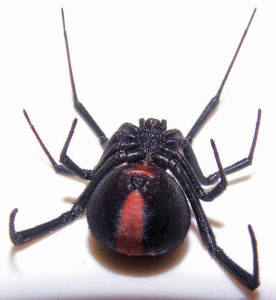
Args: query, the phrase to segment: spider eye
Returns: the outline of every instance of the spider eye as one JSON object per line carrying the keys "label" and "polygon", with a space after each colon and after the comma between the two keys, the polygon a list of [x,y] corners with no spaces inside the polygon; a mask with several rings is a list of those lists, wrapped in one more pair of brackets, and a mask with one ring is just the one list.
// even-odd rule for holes
{"label": "spider eye", "polygon": [[147,119],[145,123],[146,127],[150,127],[159,128],[161,127],[161,124],[159,120],[158,119],[150,118],[148,119]]}

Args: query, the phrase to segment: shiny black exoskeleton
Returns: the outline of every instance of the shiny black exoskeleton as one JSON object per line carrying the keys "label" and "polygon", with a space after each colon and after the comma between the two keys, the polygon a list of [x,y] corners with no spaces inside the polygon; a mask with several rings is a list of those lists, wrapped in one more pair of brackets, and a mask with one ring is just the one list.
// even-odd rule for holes
{"label": "shiny black exoskeleton", "polygon": [[87,217],[90,229],[96,239],[105,246],[127,255],[149,255],[153,256],[166,253],[176,248],[184,240],[190,224],[190,213],[185,194],[175,180],[163,169],[151,164],[131,164],[121,166],[114,169],[103,178],[100,185],[95,190],[92,195],[87,208]]}
{"label": "shiny black exoskeleton", "polygon": [[[191,145],[194,137],[217,105],[224,86],[255,13],[254,11],[217,93],[210,101],[185,138],[178,129],[167,130],[167,124],[165,120],[160,121],[152,118],[145,120],[140,118],[139,127],[129,123],[123,124],[109,140],[82,104],[78,101],[71,65],[63,11],[62,16],[66,48],[75,108],[88,124],[98,137],[104,149],[103,154],[95,168],[91,170],[82,169],[67,156],[67,150],[77,122],[75,118],[60,157],[61,165],[57,164],[45,146],[31,122],[25,110],[24,114],[30,126],[57,173],[75,175],[90,181],[88,185],[71,209],[60,216],[48,222],[29,229],[17,232],[14,226],[17,209],[13,210],[10,217],[10,236],[13,243],[19,245],[51,232],[73,221],[87,210],[87,217],[90,228],[96,239],[104,245],[119,252],[129,255],[159,255],[173,250],[185,239],[190,223],[190,214],[189,203],[195,217],[203,243],[214,258],[243,285],[252,290],[256,289],[259,284],[259,275],[257,245],[252,227],[248,225],[253,251],[253,274],[248,273],[227,256],[223,250],[217,245],[213,232],[201,205],[200,201],[212,201],[224,191],[227,185],[226,175],[236,172],[248,166],[252,163],[260,123],[261,111],[259,110],[252,144],[250,149],[249,156],[223,169],[214,141],[210,140],[218,168],[217,172],[206,177],[202,173]],[[201,186],[214,185],[212,189],[207,191]]]}

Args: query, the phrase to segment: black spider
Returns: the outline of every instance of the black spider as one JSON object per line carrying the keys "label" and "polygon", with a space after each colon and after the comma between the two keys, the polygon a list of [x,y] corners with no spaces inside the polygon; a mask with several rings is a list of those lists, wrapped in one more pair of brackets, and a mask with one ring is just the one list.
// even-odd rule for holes
{"label": "black spider", "polygon": [[[217,172],[206,177],[203,175],[191,146],[194,137],[218,103],[221,93],[255,13],[256,8],[252,15],[228,69],[215,97],[210,101],[185,138],[179,130],[167,130],[167,124],[165,120],[160,121],[152,118],[145,120],[140,118],[139,127],[129,123],[124,123],[109,140],[84,107],[78,100],[74,82],[71,64],[63,10],[62,16],[66,48],[75,108],[95,133],[104,149],[101,159],[93,170],[82,169],[67,156],[67,150],[77,122],[75,118],[60,157],[61,165],[57,164],[46,148],[32,124],[25,110],[24,114],[36,137],[57,172],[69,175],[76,175],[90,181],[88,185],[71,209],[55,219],[27,230],[16,232],[14,226],[17,209],[13,210],[10,217],[10,238],[16,246],[25,243],[59,228],[73,221],[87,210],[87,217],[90,228],[97,240],[104,245],[117,251],[129,255],[159,255],[173,250],[184,240],[190,224],[190,217],[189,202],[197,222],[202,241],[214,258],[243,285],[252,290],[259,286],[259,275],[257,249],[256,241],[252,227],[248,226],[253,252],[253,274],[248,273],[228,257],[217,244],[213,232],[199,201],[212,201],[224,191],[227,185],[226,175],[236,172],[248,166],[252,163],[261,117],[261,110],[258,111],[258,116],[253,140],[248,157],[237,162],[225,168],[222,167],[214,141],[211,142],[218,168]],[[202,185],[214,185],[210,191],[203,190]]]}

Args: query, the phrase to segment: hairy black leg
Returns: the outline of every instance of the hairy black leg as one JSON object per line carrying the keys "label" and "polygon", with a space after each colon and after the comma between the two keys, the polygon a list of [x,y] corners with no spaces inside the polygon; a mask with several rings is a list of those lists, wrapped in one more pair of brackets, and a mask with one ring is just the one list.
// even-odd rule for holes
{"label": "hairy black leg", "polygon": [[42,148],[44,152],[47,156],[54,169],[56,173],[70,175],[75,175],[73,172],[67,169],[62,165],[61,164],[57,164],[56,162],[41,139],[35,128],[32,123],[26,111],[24,109],[23,111],[24,115],[27,121],[37,140]]}
{"label": "hairy black leg", "polygon": [[11,213],[10,218],[10,237],[12,241],[15,245],[19,245],[37,238],[55,230],[68,224],[72,222],[79,216],[83,214],[86,209],[91,195],[99,182],[110,170],[123,163],[127,163],[136,162],[141,160],[145,158],[145,154],[143,150],[132,150],[130,151],[121,151],[117,152],[114,156],[110,157],[100,169],[95,173],[93,178],[89,184],[73,206],[71,210],[64,213],[60,216],[48,222],[41,224],[30,229],[25,230],[17,232],[14,225],[15,217],[18,210],[14,209]]}
{"label": "hairy black leg", "polygon": [[121,131],[126,132],[130,134],[133,134],[135,136],[138,134],[139,130],[139,128],[135,125],[131,123],[127,122],[125,123],[124,123],[119,127],[118,131]]}
{"label": "hairy black leg", "polygon": [[207,201],[211,201],[215,199],[218,196],[225,190],[227,186],[227,182],[223,167],[222,166],[217,149],[214,141],[212,140],[211,139],[211,144],[213,149],[217,165],[219,169],[218,174],[219,172],[220,181],[215,187],[215,188],[211,190],[212,191],[206,193],[204,198],[202,198],[202,200]]}
{"label": "hairy black leg", "polygon": [[178,141],[182,141],[184,138],[180,130],[176,129],[170,129],[165,132],[166,139],[169,140],[174,139],[172,140]]}
{"label": "hairy black leg", "polygon": [[17,232],[14,225],[15,217],[19,209],[15,209],[11,212],[10,219],[10,225],[9,223],[10,231],[10,238],[15,245],[19,245],[35,239],[68,224],[72,222],[79,216],[84,213],[88,203],[90,196],[94,189],[97,182],[100,181],[96,177],[86,188],[77,201],[73,206],[70,211],[65,212],[58,217],[48,222],[39,225],[29,229]]}
{"label": "hairy black leg", "polygon": [[102,156],[104,156],[108,151],[109,153],[111,146],[112,148],[114,144],[122,143],[120,144],[132,143],[136,143],[139,130],[138,132],[138,127],[130,123],[123,123],[119,128],[110,138],[106,144]]}
{"label": "hairy black leg", "polygon": [[[187,140],[184,140],[184,145],[183,150],[184,156],[189,162],[193,168],[201,184],[205,185],[209,185],[210,184],[208,180],[209,179],[205,177],[200,167],[198,162],[191,145]],[[218,172],[217,172],[218,174],[220,173]]]}
{"label": "hairy black leg", "polygon": [[111,137],[106,145],[103,153],[98,163],[94,169],[95,170],[96,170],[101,167],[102,164],[111,156],[116,152],[123,149],[124,150],[128,150],[130,149],[139,147],[138,139],[138,135],[139,131],[138,127],[130,123],[123,123],[119,128]]}
{"label": "hairy black leg", "polygon": [[[252,290],[256,289],[259,285],[259,270],[258,261],[257,244],[254,233],[252,227],[248,224],[248,228],[251,240],[253,255],[253,274],[249,273],[243,269],[230,258],[226,255],[224,251],[217,245],[215,237],[211,227],[209,224],[199,200],[195,197],[187,185],[184,189],[187,194],[193,210],[198,226],[201,237],[204,244],[207,248],[212,257],[218,261],[227,271],[243,285],[249,289]],[[241,247],[240,243],[237,244]]]}
{"label": "hairy black leg", "polygon": [[227,80],[234,63],[239,52],[246,35],[250,26],[256,11],[256,7],[252,14],[248,24],[244,32],[237,48],[230,64],[224,77],[218,90],[216,94],[210,101],[205,108],[187,135],[186,138],[191,144],[192,142],[194,137],[200,129],[205,123],[208,117],[218,104],[222,91]]}
{"label": "hairy black leg", "polygon": [[118,142],[106,148],[106,149],[98,164],[96,166],[92,172],[92,170],[82,169],[77,165],[67,156],[67,152],[69,144],[73,135],[77,122],[77,119],[75,119],[72,124],[71,129],[68,135],[67,139],[63,148],[60,156],[60,160],[64,166],[65,166],[73,172],[79,176],[84,179],[91,180],[93,176],[93,175],[106,161],[109,158],[115,154],[120,150],[121,150],[125,151],[138,146],[138,143],[132,142],[120,143]]}
{"label": "hairy black leg", "polygon": [[215,237],[211,227],[209,224],[198,198],[196,190],[187,172],[183,169],[178,160],[155,154],[153,158],[154,158],[155,163],[161,167],[168,168],[174,175],[183,189],[189,200],[196,218],[200,233],[204,244],[212,256],[234,277],[243,285],[249,289],[254,290],[259,286],[259,272],[258,261],[257,244],[252,227],[249,224],[249,232],[250,234],[253,252],[253,275],[252,275],[243,269],[227,256],[224,252],[216,243]]}
{"label": "hairy black leg", "polygon": [[174,164],[181,166],[178,170],[182,170],[177,173],[182,172],[184,177],[185,173],[186,174],[195,190],[195,194],[201,199],[205,201],[212,201],[217,197],[226,189],[227,185],[227,181],[225,175],[219,156],[215,143],[212,139],[211,142],[211,146],[212,146],[216,161],[219,170],[218,172],[220,176],[220,182],[216,184],[216,185],[212,190],[207,192],[201,187],[199,179],[198,179],[194,170],[191,164],[182,155],[177,152],[171,151],[168,149],[164,149],[167,154],[158,154],[153,156],[153,158],[159,160],[159,163],[163,161],[165,168],[169,168],[174,174],[174,171],[170,169],[170,165],[172,165],[172,161],[175,161]]}
{"label": "hairy black leg", "polygon": [[105,162],[107,159],[113,155],[118,151],[123,150],[127,150],[131,149],[136,148],[140,145],[139,144],[135,142],[130,142],[128,143],[116,143],[112,145],[105,151],[97,164],[94,169],[94,171],[99,169]]}
{"label": "hairy black leg", "polygon": [[[252,163],[258,135],[261,117],[261,111],[259,108],[258,112],[258,116],[257,118],[255,130],[252,143],[251,146],[248,157],[245,158],[229,166],[224,169],[225,174],[230,174],[238,171],[242,169],[251,165]],[[209,183],[210,184],[214,183],[219,177],[220,176],[218,172],[215,173],[210,175],[209,175],[207,179]]]}
{"label": "hairy black leg", "polygon": [[72,161],[67,155],[67,151],[77,123],[77,119],[74,119],[69,133],[66,141],[63,148],[61,153],[60,158],[61,163],[65,166],[71,171],[75,174],[84,179],[91,180],[93,175],[93,171],[91,170],[83,169],[81,168]]}
{"label": "hairy black leg", "polygon": [[[190,143],[186,140],[185,139],[183,145],[184,143],[183,151],[184,155],[188,160],[192,166],[201,184],[205,185],[209,185],[213,184],[218,180],[220,176],[219,172],[216,172],[212,174],[207,177],[204,176],[199,165]],[[231,165],[224,168],[224,173],[227,175],[238,171],[242,169],[251,165],[253,160],[254,153],[257,141],[258,133],[260,124],[261,116],[261,111],[259,108],[253,139],[249,153],[248,157],[241,160]]]}
{"label": "hairy black leg", "polygon": [[68,64],[71,84],[73,96],[74,106],[77,111],[87,123],[97,136],[99,139],[102,146],[104,146],[108,140],[104,133],[91,116],[83,105],[83,104],[79,102],[76,90],[75,83],[73,75],[71,60],[70,55],[68,39],[66,30],[64,13],[63,8],[61,10],[63,26],[64,34]]}
{"label": "hairy black leg", "polygon": [[75,164],[66,154],[68,147],[76,125],[76,118],[74,121],[71,129],[62,151],[62,158],[64,165],[60,164],[57,164],[53,157],[51,155],[43,142],[38,134],[29,117],[26,111],[24,110],[23,110],[25,118],[26,118],[33,132],[42,148],[44,152],[47,156],[54,169],[58,174],[73,175],[77,175],[84,179],[86,179],[90,180],[92,175],[92,171],[90,170],[82,169]]}

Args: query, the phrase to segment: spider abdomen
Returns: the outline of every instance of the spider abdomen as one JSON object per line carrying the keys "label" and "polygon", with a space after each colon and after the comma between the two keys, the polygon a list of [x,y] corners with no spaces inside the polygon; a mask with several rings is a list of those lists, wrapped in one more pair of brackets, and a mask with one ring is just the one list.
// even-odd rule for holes
{"label": "spider abdomen", "polygon": [[185,195],[175,179],[169,175],[166,171],[154,165],[137,164],[121,166],[113,170],[103,178],[96,188],[91,197],[87,211],[87,216],[90,229],[97,240],[102,244],[116,251],[129,255],[159,255],[170,251],[177,247],[184,239],[188,230],[190,223],[190,212]]}

